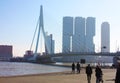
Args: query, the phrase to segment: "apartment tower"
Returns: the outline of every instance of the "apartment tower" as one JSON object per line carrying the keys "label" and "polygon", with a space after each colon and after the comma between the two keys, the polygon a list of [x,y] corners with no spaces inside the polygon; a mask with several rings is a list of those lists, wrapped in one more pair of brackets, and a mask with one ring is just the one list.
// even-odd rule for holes
{"label": "apartment tower", "polygon": [[101,25],[101,52],[110,52],[110,26],[108,22],[103,22]]}

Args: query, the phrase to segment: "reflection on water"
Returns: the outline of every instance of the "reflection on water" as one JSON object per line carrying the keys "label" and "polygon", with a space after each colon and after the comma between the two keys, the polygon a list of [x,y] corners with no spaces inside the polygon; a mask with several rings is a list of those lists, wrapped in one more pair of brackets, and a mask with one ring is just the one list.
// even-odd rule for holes
{"label": "reflection on water", "polygon": [[54,72],[69,71],[70,69],[71,68],[60,67],[45,65],[40,64],[26,63],[22,63],[8,62],[0,62],[0,76],[10,76],[21,75],[34,74],[49,73]]}

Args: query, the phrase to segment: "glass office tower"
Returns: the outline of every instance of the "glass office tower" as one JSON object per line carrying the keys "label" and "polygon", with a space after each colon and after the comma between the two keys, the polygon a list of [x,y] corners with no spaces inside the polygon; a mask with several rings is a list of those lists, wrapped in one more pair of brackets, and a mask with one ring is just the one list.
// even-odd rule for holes
{"label": "glass office tower", "polygon": [[95,18],[93,17],[88,17],[86,20],[86,52],[95,52],[95,46],[93,40],[94,35],[95,37]]}
{"label": "glass office tower", "polygon": [[85,52],[85,18],[81,17],[77,17],[76,16],[75,20],[74,24],[75,22],[74,27],[74,32],[72,42],[72,52]]}
{"label": "glass office tower", "polygon": [[62,51],[63,53],[67,53],[71,52],[72,48],[70,47],[72,47],[72,43],[70,42],[72,42],[73,28],[73,17],[66,16],[68,17],[63,17],[63,35],[62,39],[63,37],[62,42]]}
{"label": "glass office tower", "polygon": [[[49,50],[50,48],[50,53],[53,54],[54,54],[55,44],[55,40],[54,42],[52,34],[48,35],[47,33],[46,36],[46,40],[48,44]],[[48,51],[45,45],[45,51],[47,55],[48,53]]]}

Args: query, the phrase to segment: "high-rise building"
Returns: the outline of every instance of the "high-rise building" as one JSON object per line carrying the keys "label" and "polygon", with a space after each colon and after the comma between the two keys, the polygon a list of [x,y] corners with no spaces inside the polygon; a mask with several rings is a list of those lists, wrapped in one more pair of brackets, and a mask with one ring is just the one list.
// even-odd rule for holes
{"label": "high-rise building", "polygon": [[95,46],[93,40],[94,35],[95,37],[95,18],[93,17],[88,17],[86,20],[86,52],[95,52]]}
{"label": "high-rise building", "polygon": [[63,35],[62,39],[63,37],[62,46],[62,51],[63,53],[74,52],[95,52],[95,46],[93,40],[94,35],[95,37],[95,18],[93,17],[88,17],[85,21],[85,18],[81,17],[76,17],[74,21],[73,22],[73,17],[64,17],[63,20]]}
{"label": "high-rise building", "polygon": [[72,42],[72,52],[85,52],[85,18],[81,17],[77,17],[76,16],[75,20],[74,24],[75,22],[74,27],[74,32]]}
{"label": "high-rise building", "polygon": [[69,53],[70,52],[72,48],[71,49],[72,44],[72,40],[73,30],[73,17],[71,17],[67,16],[69,17],[64,17],[63,20],[63,35],[62,39],[63,37],[62,41],[63,39],[62,46],[62,52],[65,53]]}
{"label": "high-rise building", "polygon": [[0,45],[0,60],[10,60],[8,59],[12,58],[13,54],[12,51],[13,53],[12,49],[14,48],[10,45]]}
{"label": "high-rise building", "polygon": [[101,52],[110,52],[110,26],[108,22],[103,22],[101,25]]}
{"label": "high-rise building", "polygon": [[[55,43],[53,39],[53,38],[52,34],[48,35],[47,33],[46,36],[46,40],[48,44],[49,50],[50,48],[50,53],[53,54],[54,54],[54,50],[55,44],[54,46]],[[46,51],[44,52],[48,53],[46,46],[45,47],[45,48]]]}

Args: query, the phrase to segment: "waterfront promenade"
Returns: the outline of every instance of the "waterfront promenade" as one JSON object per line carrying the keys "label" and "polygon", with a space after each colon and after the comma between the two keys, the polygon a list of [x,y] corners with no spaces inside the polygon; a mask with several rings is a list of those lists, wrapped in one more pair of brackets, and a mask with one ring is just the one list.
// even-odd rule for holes
{"label": "waterfront promenade", "polygon": [[[36,75],[38,74],[34,75],[27,75],[21,76],[5,77],[0,77],[0,83],[87,83],[86,75],[85,73],[85,69],[82,69],[80,74],[71,74],[71,71],[69,71],[54,73],[40,74]],[[104,73],[103,77],[104,83],[114,83],[113,79],[115,78],[116,69],[102,69],[103,71],[103,75]],[[94,69],[93,71],[91,83],[96,83],[95,80],[96,80],[95,75]]]}

